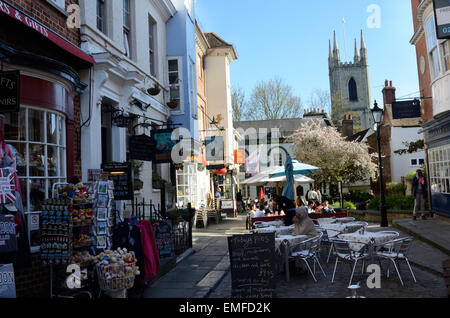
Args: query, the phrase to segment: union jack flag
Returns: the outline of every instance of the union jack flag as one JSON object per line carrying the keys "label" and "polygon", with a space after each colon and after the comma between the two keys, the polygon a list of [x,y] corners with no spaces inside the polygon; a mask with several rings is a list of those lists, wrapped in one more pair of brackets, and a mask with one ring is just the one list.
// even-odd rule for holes
{"label": "union jack flag", "polygon": [[16,189],[14,181],[15,171],[12,169],[7,168],[3,168],[1,169],[0,170],[0,204],[4,204],[9,202],[16,202],[16,198],[13,192],[13,191],[17,190]]}

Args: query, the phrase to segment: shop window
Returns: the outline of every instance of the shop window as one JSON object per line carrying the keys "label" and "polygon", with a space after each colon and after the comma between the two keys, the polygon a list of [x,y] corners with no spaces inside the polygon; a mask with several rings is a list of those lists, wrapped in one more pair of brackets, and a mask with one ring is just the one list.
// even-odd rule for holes
{"label": "shop window", "polygon": [[187,207],[188,203],[192,203],[196,207],[198,202],[197,179],[197,172],[196,174],[197,167],[197,163],[184,162],[183,170],[177,170],[177,185],[177,202],[179,207]]}
{"label": "shop window", "polygon": [[[65,117],[59,113],[28,107],[22,106],[19,113],[11,113],[5,115],[5,142],[10,145],[15,158],[17,171],[21,188],[23,205],[26,216],[30,218],[32,214],[36,214],[43,200],[51,198],[53,186],[57,183],[66,182],[67,178],[66,171],[66,146]],[[30,233],[32,251],[39,250],[39,229],[32,229]]]}
{"label": "shop window", "polygon": [[441,147],[430,149],[430,160],[429,164],[430,174],[431,189],[432,193],[443,193],[450,194],[450,145],[446,145]]}

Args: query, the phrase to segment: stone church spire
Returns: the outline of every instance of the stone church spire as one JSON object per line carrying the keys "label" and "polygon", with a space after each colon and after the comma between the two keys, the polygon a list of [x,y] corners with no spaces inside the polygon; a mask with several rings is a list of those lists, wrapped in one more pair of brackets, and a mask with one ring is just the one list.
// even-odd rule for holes
{"label": "stone church spire", "polygon": [[340,61],[340,55],[337,41],[336,32],[335,30],[334,32],[334,51],[333,49],[334,58],[335,60]]}
{"label": "stone church spire", "polygon": [[329,60],[332,61],[334,57],[331,45],[331,40],[329,40]]}
{"label": "stone church spire", "polygon": [[363,32],[361,29],[361,51],[360,49],[361,55],[361,60],[364,60],[367,64],[367,49],[365,43]]}
{"label": "stone church spire", "polygon": [[357,41],[355,37],[355,48],[354,59],[354,63],[358,63],[360,60],[360,58],[358,48]]}

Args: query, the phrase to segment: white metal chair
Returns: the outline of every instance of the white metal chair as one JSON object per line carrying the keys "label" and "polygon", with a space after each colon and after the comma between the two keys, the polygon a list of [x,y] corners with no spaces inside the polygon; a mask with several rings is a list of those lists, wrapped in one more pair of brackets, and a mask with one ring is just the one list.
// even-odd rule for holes
{"label": "white metal chair", "polygon": [[368,259],[368,254],[366,251],[366,244],[358,253],[350,248],[349,243],[353,243],[350,241],[334,239],[333,242],[333,247],[335,251],[336,255],[336,260],[335,264],[332,278],[331,283],[334,283],[334,281],[336,270],[339,260],[349,263],[353,263],[353,267],[352,272],[349,283],[350,286],[351,284],[358,261]]}
{"label": "white metal chair", "polygon": [[389,277],[389,270],[391,262],[393,264],[402,285],[404,285],[399,269],[399,261],[406,261],[410,271],[415,283],[417,283],[417,281],[410,265],[407,255],[409,251],[410,246],[413,240],[412,238],[399,238],[401,239],[396,239],[388,242],[384,244],[385,248],[381,251],[376,251],[376,256],[382,259],[386,259],[390,261],[387,270],[387,277]]}
{"label": "white metal chair", "polygon": [[[307,240],[301,243],[295,247],[293,253],[292,251],[289,257],[298,261],[303,261],[306,265],[314,280],[317,284],[317,280],[315,276],[315,264],[317,263],[323,274],[326,278],[326,275],[323,269],[317,256],[317,254],[320,248],[321,239],[324,233],[320,233],[319,235],[313,238]],[[311,270],[310,264],[307,261],[313,259],[313,264],[314,270]]]}

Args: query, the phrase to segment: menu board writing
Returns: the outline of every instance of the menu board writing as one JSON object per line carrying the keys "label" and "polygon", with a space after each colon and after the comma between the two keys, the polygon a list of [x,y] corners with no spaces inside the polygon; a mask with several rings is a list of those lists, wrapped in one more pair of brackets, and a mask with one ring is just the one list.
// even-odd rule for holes
{"label": "menu board writing", "polygon": [[228,243],[231,267],[232,285],[232,298],[273,298],[276,286],[274,269],[275,267],[275,233],[263,233],[265,234],[241,235],[236,235],[232,237],[228,237]]}

